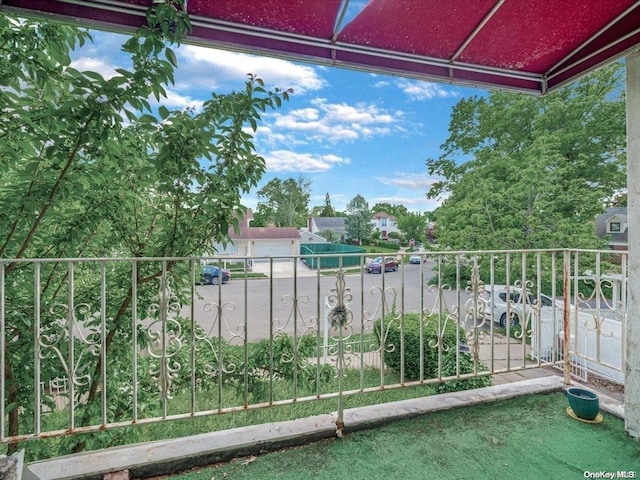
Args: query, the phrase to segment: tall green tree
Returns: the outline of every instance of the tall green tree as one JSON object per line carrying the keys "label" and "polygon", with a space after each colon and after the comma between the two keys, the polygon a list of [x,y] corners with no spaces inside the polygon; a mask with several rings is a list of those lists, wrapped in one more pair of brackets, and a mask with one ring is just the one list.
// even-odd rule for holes
{"label": "tall green tree", "polygon": [[398,218],[409,213],[407,208],[403,205],[399,204],[392,204],[385,202],[377,203],[371,208],[372,214],[382,212],[394,216]]}
{"label": "tall green tree", "polygon": [[278,227],[287,227],[291,226],[302,227],[307,224],[308,207],[311,182],[305,178],[301,176],[297,180],[290,178],[283,181],[277,178],[271,180],[257,192],[258,200],[255,225],[266,226],[267,223],[272,223]]}
{"label": "tall green tree", "polygon": [[336,212],[331,203],[329,193],[326,193],[325,200],[321,210],[320,211],[318,216],[327,217],[334,217],[336,216]]}
{"label": "tall green tree", "polygon": [[316,206],[312,207],[310,213],[312,216],[319,217],[336,217],[337,215],[336,211],[332,206],[329,194],[328,192],[325,197],[324,205]]}
{"label": "tall green tree", "polygon": [[367,201],[358,193],[346,206],[347,217],[345,219],[345,225],[347,237],[355,241],[362,246],[363,241],[371,237],[373,226],[371,219],[372,214]]}
{"label": "tall green tree", "polygon": [[[179,257],[201,253],[214,240],[225,241],[240,204],[241,193],[256,185],[265,169],[265,161],[255,152],[250,131],[256,129],[263,111],[279,106],[288,92],[266,92],[259,78],[250,76],[243,89],[228,95],[213,95],[200,110],[172,111],[161,105],[155,114],[151,109],[151,97],[161,103],[172,80],[177,58],[170,46],[178,44],[190,27],[189,19],[176,2],[155,2],[147,13],[148,25],[138,30],[121,48],[131,57],[131,67],[118,69],[116,75],[106,80],[98,73],[71,68],[70,51],[90,39],[89,33],[59,24],[19,20],[4,12],[0,22],[0,102],[0,257],[7,259],[101,257]],[[94,424],[100,411],[100,394],[107,389],[110,419],[132,410],[131,398],[123,394],[119,381],[131,377],[130,353],[133,342],[131,324],[133,291],[140,311],[147,311],[158,291],[158,280],[165,273],[174,273],[176,294],[185,294],[188,278],[181,280],[176,262],[140,263],[133,280],[130,265],[113,263],[105,266],[109,281],[109,299],[103,312],[95,294],[100,292],[100,275],[79,263],[74,266],[75,286],[69,286],[70,267],[46,262],[39,267],[41,377],[66,376],[76,384],[75,427]],[[6,333],[1,341],[5,352],[6,411],[9,436],[18,436],[33,417],[34,363],[34,268],[28,263],[9,262],[4,269]],[[88,312],[81,325],[104,344],[105,357],[90,355],[87,343],[77,343],[75,352],[84,362],[73,370],[59,360],[73,354],[69,346],[69,328],[61,328],[59,322],[71,316],[54,312],[57,307],[71,309],[69,295]],[[106,362],[111,378],[102,378],[102,361]],[[99,332],[101,315],[107,320],[103,338]],[[77,452],[85,447],[84,440],[70,447]],[[138,337],[139,347],[145,347],[145,339]],[[145,394],[141,379],[140,396]]]}
{"label": "tall green tree", "polygon": [[397,223],[399,229],[403,234],[404,238],[407,240],[413,239],[417,242],[423,242],[425,239],[426,226],[427,224],[425,216],[418,213],[410,212],[399,217]]}
{"label": "tall green tree", "polygon": [[570,86],[541,98],[501,92],[491,92],[487,98],[475,97],[461,100],[453,109],[447,142],[442,146],[443,154],[439,159],[427,161],[429,173],[442,178],[428,193],[429,198],[447,197],[436,213],[439,243],[452,248],[467,249],[578,247],[597,247],[599,243],[594,234],[594,217],[603,210],[605,201],[624,188],[626,179],[624,86],[621,65],[615,64],[598,71]]}

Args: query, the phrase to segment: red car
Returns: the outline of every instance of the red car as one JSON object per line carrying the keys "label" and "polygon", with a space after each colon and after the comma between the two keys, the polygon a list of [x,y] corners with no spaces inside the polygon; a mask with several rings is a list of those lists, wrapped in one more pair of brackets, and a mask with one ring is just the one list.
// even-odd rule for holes
{"label": "red car", "polygon": [[[377,257],[366,265],[366,269],[367,273],[381,273],[383,261],[382,257]],[[398,262],[395,258],[389,257],[384,258],[384,268],[386,272],[394,271],[398,271]]]}

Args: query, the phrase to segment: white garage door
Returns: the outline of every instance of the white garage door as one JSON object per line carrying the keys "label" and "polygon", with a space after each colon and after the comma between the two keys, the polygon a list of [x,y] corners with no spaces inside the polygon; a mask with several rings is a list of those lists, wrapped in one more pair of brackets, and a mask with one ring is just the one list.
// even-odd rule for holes
{"label": "white garage door", "polygon": [[282,241],[263,241],[265,242],[256,241],[252,246],[252,250],[251,255],[255,257],[270,256],[290,256],[292,253],[292,249],[291,240],[284,240]]}

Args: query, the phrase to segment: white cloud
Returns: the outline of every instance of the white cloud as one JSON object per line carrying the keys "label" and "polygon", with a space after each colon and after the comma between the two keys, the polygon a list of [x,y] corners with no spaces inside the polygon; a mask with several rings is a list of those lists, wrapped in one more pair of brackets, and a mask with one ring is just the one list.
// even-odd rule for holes
{"label": "white cloud", "polygon": [[396,124],[403,116],[402,111],[397,111],[392,114],[372,104],[361,103],[353,105],[345,103],[331,103],[323,98],[317,98],[311,101],[311,107],[293,110],[286,113],[276,113],[270,116],[273,120],[271,130],[280,132],[288,131],[290,135],[304,134],[306,141],[327,142],[351,141],[363,138],[369,138],[388,135],[396,128]]}
{"label": "white cloud", "polygon": [[304,137],[298,137],[290,132],[287,132],[280,130],[275,131],[270,124],[259,124],[255,132],[246,126],[245,131],[253,136],[255,143],[273,148],[277,146],[285,145],[289,147],[296,146],[307,145],[308,143]]}
{"label": "white cloud", "polygon": [[434,177],[424,174],[400,173],[398,172],[388,177],[375,177],[378,181],[385,185],[389,185],[401,188],[405,188],[413,190],[421,190],[425,192],[437,181]]}
{"label": "white cloud", "polygon": [[319,111],[316,109],[308,107],[310,108],[299,109],[291,111],[289,115],[299,121],[314,121],[319,119]]}
{"label": "white cloud", "polygon": [[437,98],[457,97],[459,94],[451,90],[447,90],[438,84],[426,81],[410,80],[406,79],[396,80],[397,86],[407,95],[414,100],[427,100]]}
{"label": "white cloud", "polygon": [[351,160],[331,154],[324,155],[305,153],[301,153],[285,150],[276,150],[264,155],[268,171],[273,172],[302,172],[306,173],[323,172],[337,165],[349,164]]}
{"label": "white cloud", "polygon": [[101,59],[85,56],[86,57],[81,57],[72,61],[71,66],[72,67],[79,71],[92,71],[100,74],[104,79],[109,79],[119,74],[114,69],[117,68]]}
{"label": "white cloud", "polygon": [[317,68],[307,65],[295,64],[286,60],[269,57],[262,57],[216,49],[194,46],[182,46],[179,51],[179,61],[178,82],[182,88],[188,88],[195,85],[213,90],[222,84],[231,82],[235,84],[245,81],[249,73],[256,75],[262,79],[269,88],[293,89],[295,94],[301,94],[311,91],[316,91],[328,86],[327,82],[317,74]]}
{"label": "white cloud", "polygon": [[322,98],[318,98],[310,102],[324,112],[328,119],[348,123],[371,124],[389,124],[395,121],[392,115],[380,109],[375,105],[362,103],[354,105],[349,105],[344,103],[338,104],[328,103],[326,99]]}
{"label": "white cloud", "polygon": [[[100,74],[104,79],[109,79],[118,75],[115,69],[120,67],[114,66],[104,60],[98,58],[87,56],[76,58],[71,64],[72,67],[80,71],[92,71]],[[148,99],[152,105],[163,105],[169,108],[182,109],[189,107],[193,107],[197,110],[202,107],[203,101],[194,99],[186,95],[182,95],[175,89],[166,88],[166,98],[161,98],[158,103],[153,96]]]}
{"label": "white cloud", "polygon": [[[201,109],[204,102],[201,100],[196,100],[188,96],[181,95],[173,90],[166,90],[166,99],[161,97],[159,102],[156,102],[169,108],[180,109],[184,109],[188,107],[191,107],[197,110]],[[155,97],[153,100],[155,101]]]}

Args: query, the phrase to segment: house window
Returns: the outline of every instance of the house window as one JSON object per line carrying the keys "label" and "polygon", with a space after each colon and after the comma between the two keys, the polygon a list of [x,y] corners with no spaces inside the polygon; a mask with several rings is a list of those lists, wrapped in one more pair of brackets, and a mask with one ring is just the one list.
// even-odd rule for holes
{"label": "house window", "polygon": [[382,220],[381,218],[381,227],[383,227],[383,228],[387,226],[387,219],[383,218]]}
{"label": "house window", "polygon": [[610,222],[609,227],[609,231],[615,233],[619,233],[621,230],[621,223],[619,222]]}

